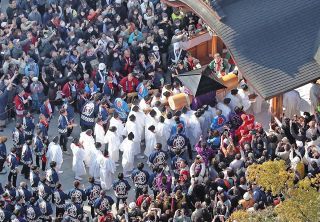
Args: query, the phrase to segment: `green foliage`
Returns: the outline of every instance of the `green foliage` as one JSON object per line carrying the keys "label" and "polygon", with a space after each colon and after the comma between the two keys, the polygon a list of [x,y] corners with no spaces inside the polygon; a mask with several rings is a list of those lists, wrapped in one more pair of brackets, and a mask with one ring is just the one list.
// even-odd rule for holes
{"label": "green foliage", "polygon": [[254,182],[265,190],[267,191],[271,191],[274,196],[293,186],[293,182],[294,174],[290,172],[286,171],[287,167],[284,161],[280,160],[281,161],[269,161],[262,164],[254,164],[248,167],[247,171],[248,175],[247,178],[249,182]]}

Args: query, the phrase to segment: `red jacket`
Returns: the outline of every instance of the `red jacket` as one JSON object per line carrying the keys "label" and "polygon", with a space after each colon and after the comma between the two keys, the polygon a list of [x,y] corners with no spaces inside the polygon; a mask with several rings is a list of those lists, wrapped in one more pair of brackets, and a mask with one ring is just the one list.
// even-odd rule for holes
{"label": "red jacket", "polygon": [[[71,91],[70,86],[68,81],[67,84],[66,82],[62,89],[62,93],[65,98],[67,98],[71,96]],[[75,87],[77,91],[78,89],[78,84],[75,84]]]}
{"label": "red jacket", "polygon": [[121,87],[122,85],[122,90],[126,93],[131,93],[136,91],[136,87],[139,85],[139,81],[134,77],[133,77],[132,81],[128,81],[128,77],[124,77],[120,82]]}
{"label": "red jacket", "polygon": [[251,114],[242,114],[241,117],[243,121],[242,125],[235,131],[235,135],[239,137],[239,138],[249,136],[248,140],[249,140],[251,135],[249,134],[251,129],[252,131],[254,128],[254,123],[255,119],[253,115]]}
{"label": "red jacket", "polygon": [[145,200],[148,204],[148,206],[151,202],[151,197],[148,195],[143,195],[145,194],[141,195],[137,198],[136,203],[136,205],[139,207],[141,207],[142,204]]}
{"label": "red jacket", "polygon": [[14,98],[15,107],[16,111],[16,115],[19,116],[23,116],[23,114],[25,110],[24,104],[23,101],[24,100],[30,95],[26,93],[22,96],[22,97],[18,95],[17,94]]}

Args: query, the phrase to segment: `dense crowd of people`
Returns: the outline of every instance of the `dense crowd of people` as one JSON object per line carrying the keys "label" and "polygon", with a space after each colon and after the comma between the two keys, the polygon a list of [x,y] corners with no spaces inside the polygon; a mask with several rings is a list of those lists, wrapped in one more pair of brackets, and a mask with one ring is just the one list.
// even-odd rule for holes
{"label": "dense crowd of people", "polygon": [[[193,13],[170,7],[158,0],[89,0],[85,1],[71,0],[10,0],[6,13],[0,15],[1,70],[0,99],[0,132],[13,120],[17,121],[12,136],[14,147],[6,147],[7,140],[11,135],[0,135],[0,174],[7,174],[8,182],[0,186],[0,221],[64,221],[193,221],[226,221],[234,210],[240,209],[254,211],[278,204],[280,196],[272,196],[270,192],[246,180],[246,168],[253,164],[278,159],[286,161],[289,169],[295,172],[297,180],[320,173],[319,164],[319,112],[318,108],[320,87],[316,83],[313,88],[313,112],[300,116],[295,101],[287,93],[286,116],[270,124],[270,129],[265,130],[262,125],[256,122],[254,114],[261,111],[261,104],[251,99],[252,90],[242,78],[237,88],[231,90],[221,102],[209,96],[202,106],[185,106],[178,110],[172,110],[168,104],[168,98],[181,93],[191,94],[177,77],[181,74],[201,67],[200,62],[184,49],[185,43],[189,38],[206,29],[205,24]],[[237,69],[229,54],[225,55],[216,54],[208,67],[211,73],[219,78],[231,72],[237,73]],[[72,155],[72,170],[75,175],[74,188],[66,192],[61,179],[64,155]],[[57,136],[50,138],[48,134],[49,127],[57,127]],[[89,174],[89,187],[84,187],[80,182]],[[80,136],[72,132],[75,127],[81,127]],[[17,178],[20,174],[25,180],[17,185]],[[114,198],[106,194],[108,190],[114,190]],[[128,192],[135,191],[134,199],[128,197]],[[90,207],[90,212],[83,211],[85,205]],[[111,209],[114,204],[116,212]]]}

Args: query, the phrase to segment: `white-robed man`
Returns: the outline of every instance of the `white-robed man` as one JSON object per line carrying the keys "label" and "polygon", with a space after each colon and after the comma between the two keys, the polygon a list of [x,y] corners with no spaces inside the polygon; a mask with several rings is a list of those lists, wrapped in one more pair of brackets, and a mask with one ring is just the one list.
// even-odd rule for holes
{"label": "white-robed man", "polygon": [[59,173],[63,173],[63,171],[60,171],[63,161],[63,156],[61,147],[59,144],[59,137],[57,136],[55,136],[50,144],[49,144],[47,153],[46,154],[47,159],[48,161],[46,162],[50,163],[53,161],[57,162],[56,169],[58,172]]}
{"label": "white-robed man", "polygon": [[[249,93],[250,95],[249,89],[247,84],[241,84],[239,91],[238,89],[238,94],[241,99],[241,102],[243,106],[243,111],[248,112],[248,110],[249,110],[251,106],[251,102],[249,98]],[[239,108],[241,108],[240,106]]]}
{"label": "white-robed man", "polygon": [[84,149],[78,138],[74,138],[73,142],[71,143],[70,147],[72,151],[73,156],[72,167],[72,171],[74,171],[76,180],[82,180],[81,176],[86,175],[86,171],[84,163],[85,153]]}
{"label": "white-robed man", "polygon": [[295,116],[293,115],[300,115],[300,106],[301,98],[299,92],[295,90],[293,90],[283,94],[283,105],[285,109],[284,114],[285,112],[285,116],[291,119]]}
{"label": "white-robed man", "polygon": [[189,110],[187,109],[189,108],[184,107],[182,110],[182,112],[180,116],[180,120],[182,120],[185,124],[185,133],[188,138],[191,136],[193,126],[191,125],[190,124],[190,119],[193,114],[193,111]]}
{"label": "white-robed man", "polygon": [[85,157],[84,161],[87,167],[90,165],[91,161],[91,154],[95,149],[95,141],[92,135],[92,133],[93,133],[91,129],[89,129],[84,132],[80,133],[80,137],[79,141],[83,146],[85,153]]}
{"label": "white-robed man", "polygon": [[157,114],[155,110],[151,110],[149,114],[146,115],[145,124],[145,140],[147,140],[148,136],[147,138],[147,134],[150,132],[148,132],[148,128],[153,125],[154,126],[156,126],[158,122],[156,119],[156,116]]}
{"label": "white-robed man", "polygon": [[159,122],[156,127],[156,141],[162,145],[164,151],[167,151],[168,149],[167,142],[170,136],[170,129],[167,124],[163,123],[165,122],[165,118],[162,116],[159,117]]}
{"label": "white-robed man", "polygon": [[101,144],[103,148],[105,143],[104,140],[105,133],[106,133],[104,128],[102,119],[101,118],[97,118],[97,121],[94,128],[95,141],[101,143]]}
{"label": "white-robed man", "polygon": [[[133,115],[136,117],[136,124],[138,127],[138,132],[134,132],[136,137],[136,133],[137,134],[141,135],[141,140],[145,139],[144,138],[144,132],[145,122],[146,116],[144,112],[140,110],[139,106],[135,105],[136,106],[133,106],[128,116]],[[129,116],[128,119],[129,121]]]}
{"label": "white-robed man", "polygon": [[124,152],[123,153],[122,158],[122,165],[125,178],[126,177],[130,176],[130,174],[134,167],[134,160],[135,152],[136,148],[135,147],[136,145],[134,141],[134,136],[133,132],[130,132],[127,137],[121,144],[120,147],[120,151]]}
{"label": "white-robed man", "polygon": [[136,152],[135,152],[138,156],[136,157],[141,159],[145,157],[141,155],[139,155],[141,152],[141,138],[142,136],[137,123],[136,116],[132,114],[132,115],[129,116],[129,120],[126,123],[125,130],[127,135],[132,132],[135,136],[134,135],[134,140],[133,140],[135,144]]}
{"label": "white-robed man", "polygon": [[119,160],[119,147],[121,143],[117,133],[117,128],[114,126],[113,126],[109,128],[105,136],[104,140],[108,147],[108,150],[110,158],[116,163],[116,166],[120,165],[117,163]]}
{"label": "white-robed man", "polygon": [[171,132],[171,128],[175,125],[175,119],[174,121],[173,116],[171,112],[169,112],[166,114],[166,118],[164,124],[165,122],[166,126],[170,129]]}
{"label": "white-robed man", "polygon": [[155,127],[156,126],[152,125],[147,129],[145,140],[145,145],[146,145],[144,153],[147,157],[148,158],[150,154],[154,151],[154,148],[157,143],[155,129]]}
{"label": "white-robed man", "polygon": [[232,89],[226,96],[226,98],[230,98],[230,102],[229,107],[230,107],[233,112],[235,107],[239,107],[239,108],[243,107],[242,101],[238,93],[238,89]]}
{"label": "white-robed man", "polygon": [[191,133],[190,137],[189,138],[192,149],[193,148],[199,140],[202,133],[201,126],[199,119],[201,115],[199,111],[196,111],[191,117],[189,121],[190,125],[192,126]]}
{"label": "white-robed man", "polygon": [[212,118],[211,111],[209,111],[209,107],[210,106],[206,105],[202,108],[204,109],[203,115],[202,115],[204,119],[204,122],[202,126],[201,125],[202,131],[202,135],[207,135],[208,131],[209,130]]}
{"label": "white-robed man", "polygon": [[228,122],[231,111],[231,109],[229,105],[231,101],[231,99],[230,98],[226,98],[222,101],[224,102],[218,102],[216,106],[216,109],[212,109],[212,112],[215,111],[215,113],[212,113],[213,117],[217,116],[216,115],[217,108],[219,110],[221,110],[223,117],[224,115],[226,119]]}
{"label": "white-robed man", "polygon": [[121,143],[122,141],[124,136],[126,136],[125,133],[125,129],[124,125],[121,120],[118,113],[114,111],[113,116],[110,120],[109,125],[109,127],[115,126],[117,129],[117,134],[120,139]]}
{"label": "white-robed man", "polygon": [[317,82],[313,82],[311,87],[310,89],[310,93],[309,95],[311,104],[310,113],[313,114],[314,114],[316,109],[320,102],[320,86]]}
{"label": "white-robed man", "polygon": [[107,150],[105,156],[100,161],[100,180],[102,189],[109,190],[112,188],[112,184],[114,179],[114,174],[116,171],[116,167],[114,162],[109,156],[109,154]]}
{"label": "white-robed man", "polygon": [[96,142],[95,146],[96,148],[93,152],[91,158],[92,156],[92,160],[91,163],[89,167],[89,174],[96,180],[94,181],[99,181],[100,177],[100,163],[103,159],[104,158],[103,154],[101,150],[102,146],[101,143],[97,142]]}

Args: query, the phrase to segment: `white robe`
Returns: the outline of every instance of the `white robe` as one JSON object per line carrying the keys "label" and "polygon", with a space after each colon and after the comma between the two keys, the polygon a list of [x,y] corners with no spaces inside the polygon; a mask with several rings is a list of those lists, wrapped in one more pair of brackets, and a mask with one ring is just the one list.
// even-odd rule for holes
{"label": "white robe", "polygon": [[57,164],[56,168],[57,168],[58,172],[60,170],[63,162],[63,156],[61,146],[58,144],[54,144],[56,143],[51,142],[48,147],[48,152],[47,150],[46,156],[48,161],[46,161],[50,164],[51,161],[55,161]]}
{"label": "white robe", "polygon": [[139,128],[139,127],[135,120],[135,122],[133,122],[129,120],[126,124],[125,128],[126,134],[127,135],[131,133],[131,131],[134,135],[134,139],[133,140],[136,144],[136,154],[139,154],[141,151],[141,142],[142,138],[141,131]]}
{"label": "white robe", "polygon": [[252,106],[253,113],[256,114],[261,113],[262,109],[262,105],[264,100],[261,96],[256,93],[255,93],[257,96],[254,100],[251,106]]}
{"label": "white robe", "polygon": [[117,129],[117,131],[116,131],[118,135],[118,136],[122,142],[123,135],[124,137],[125,135],[125,129],[124,125],[121,120],[117,119],[116,120],[113,116],[110,120],[109,127],[115,126]]}
{"label": "white robe", "polygon": [[141,99],[139,103],[139,106],[141,110],[147,110],[151,108],[150,105],[148,105],[144,99]]}
{"label": "white robe", "polygon": [[86,175],[86,171],[84,163],[85,153],[84,149],[77,146],[77,145],[73,143],[72,142],[70,147],[72,151],[73,155],[72,167],[72,171],[76,172],[75,173],[75,176],[78,177],[83,176],[81,175]]}
{"label": "white robe", "polygon": [[115,162],[118,162],[119,158],[119,148],[121,141],[120,143],[120,138],[118,137],[117,132],[115,132],[107,131],[106,135],[104,140],[107,145],[108,143],[108,150],[110,158]]}
{"label": "white robe", "polygon": [[194,115],[192,115],[190,119],[190,125],[192,126],[192,130],[191,134],[189,138],[192,149],[193,148],[199,140],[202,133],[201,126],[199,119]]}
{"label": "white robe", "polygon": [[198,119],[198,120],[200,124],[200,128],[201,132],[200,131],[200,136],[203,135],[207,135],[208,133],[206,130],[206,125],[207,127],[206,123],[207,125],[206,118],[203,116],[205,115],[201,115]]}
{"label": "white robe", "polygon": [[148,158],[149,156],[152,152],[153,152],[157,142],[156,138],[156,134],[152,132],[149,130],[146,131],[146,135],[145,139],[146,145],[144,153]]}
{"label": "white robe", "polygon": [[152,99],[150,104],[152,107],[156,105],[154,104],[158,101],[161,102],[161,100],[154,96]]}
{"label": "white robe", "polygon": [[114,161],[109,157],[103,157],[100,161],[100,177],[101,185],[102,189],[110,190],[111,189],[114,178],[114,174],[116,171],[116,167]]}
{"label": "white robe", "polygon": [[91,165],[89,167],[89,174],[93,177],[97,179],[100,177],[100,163],[103,159],[104,157],[101,151],[97,149],[92,153],[92,158]]}
{"label": "white robe", "polygon": [[293,90],[283,94],[283,106],[285,109],[284,114],[285,112],[285,116],[291,119],[295,116],[293,115],[300,115],[300,104],[301,100],[300,96],[298,92],[294,90]]}
{"label": "white robe", "polygon": [[204,135],[204,136],[208,134],[208,130],[209,130],[212,119],[211,116],[211,112],[208,110],[204,112],[203,116],[205,120],[204,119],[204,123],[202,129],[202,135]]}
{"label": "white robe", "polygon": [[92,152],[96,149],[95,146],[95,142],[93,137],[86,134],[86,132],[82,132],[81,134],[80,132],[80,137],[79,142],[82,143],[85,152],[85,156],[84,161],[87,167],[90,166],[91,162],[91,156]]}
{"label": "white robe", "polygon": [[313,114],[315,113],[315,110],[320,101],[320,85],[316,83],[313,83],[310,89],[310,93],[309,95],[311,103],[310,113]]}
{"label": "white robe", "polygon": [[145,122],[145,140],[147,140],[147,135],[149,130],[147,129],[151,126],[154,125],[156,128],[157,123],[158,123],[156,119],[152,117],[148,114],[146,117]]}
{"label": "white robe", "polygon": [[152,109],[156,111],[156,118],[155,116],[157,123],[159,120],[160,116],[162,116],[162,114],[158,107],[152,107],[154,108]]}
{"label": "white robe", "polygon": [[243,105],[240,97],[237,93],[237,95],[232,95],[230,91],[226,96],[226,98],[230,98],[231,100],[229,106],[233,112],[234,110],[234,108],[237,107],[241,108]]}
{"label": "white robe", "polygon": [[166,125],[170,130],[170,132],[173,125],[174,127],[175,121],[174,122],[173,118],[169,119],[165,119],[165,122],[164,122]]}
{"label": "white robe", "polygon": [[231,108],[228,106],[220,102],[217,104],[217,109],[221,110],[222,111],[222,115],[224,115],[226,117],[227,121],[229,120],[229,116],[231,112]]}
{"label": "white robe", "polygon": [[102,144],[102,145],[105,144],[104,139],[105,134],[105,130],[104,130],[103,126],[97,123],[95,125],[94,132],[96,140],[96,142],[98,142]]}
{"label": "white robe", "polygon": [[167,151],[168,149],[167,142],[170,136],[170,128],[164,123],[158,123],[156,127],[156,139],[157,143],[161,143],[162,145],[162,150]]}
{"label": "white robe", "polygon": [[249,97],[249,91],[245,91],[242,89],[238,89],[238,94],[241,99],[241,102],[243,106],[243,109],[245,112],[249,110],[251,105],[251,103]]}
{"label": "white robe", "polygon": [[123,171],[125,172],[129,172],[133,170],[134,166],[134,158],[136,150],[135,146],[136,146],[135,142],[132,141],[127,138],[121,143],[120,147],[120,151],[124,152],[123,153],[122,158],[122,163]]}
{"label": "white robe", "polygon": [[[210,121],[209,126],[212,120],[216,115],[216,113],[217,109],[214,107],[209,106],[208,109],[209,114],[210,112]],[[228,108],[230,109],[229,106]]]}
{"label": "white robe", "polygon": [[190,124],[190,118],[192,114],[191,112],[189,112],[181,114],[180,119],[181,120],[185,123],[185,132],[187,137],[191,137],[190,136],[192,132],[192,126]]}
{"label": "white robe", "polygon": [[[139,131],[133,134],[137,135],[135,134],[139,133],[137,134],[141,135],[140,141],[144,139],[144,131],[146,115],[145,114],[143,111],[133,112],[135,111],[130,111],[130,112],[128,116],[128,117],[133,114],[136,118],[135,123],[137,126],[137,130]],[[129,120],[128,118],[127,123]]]}

